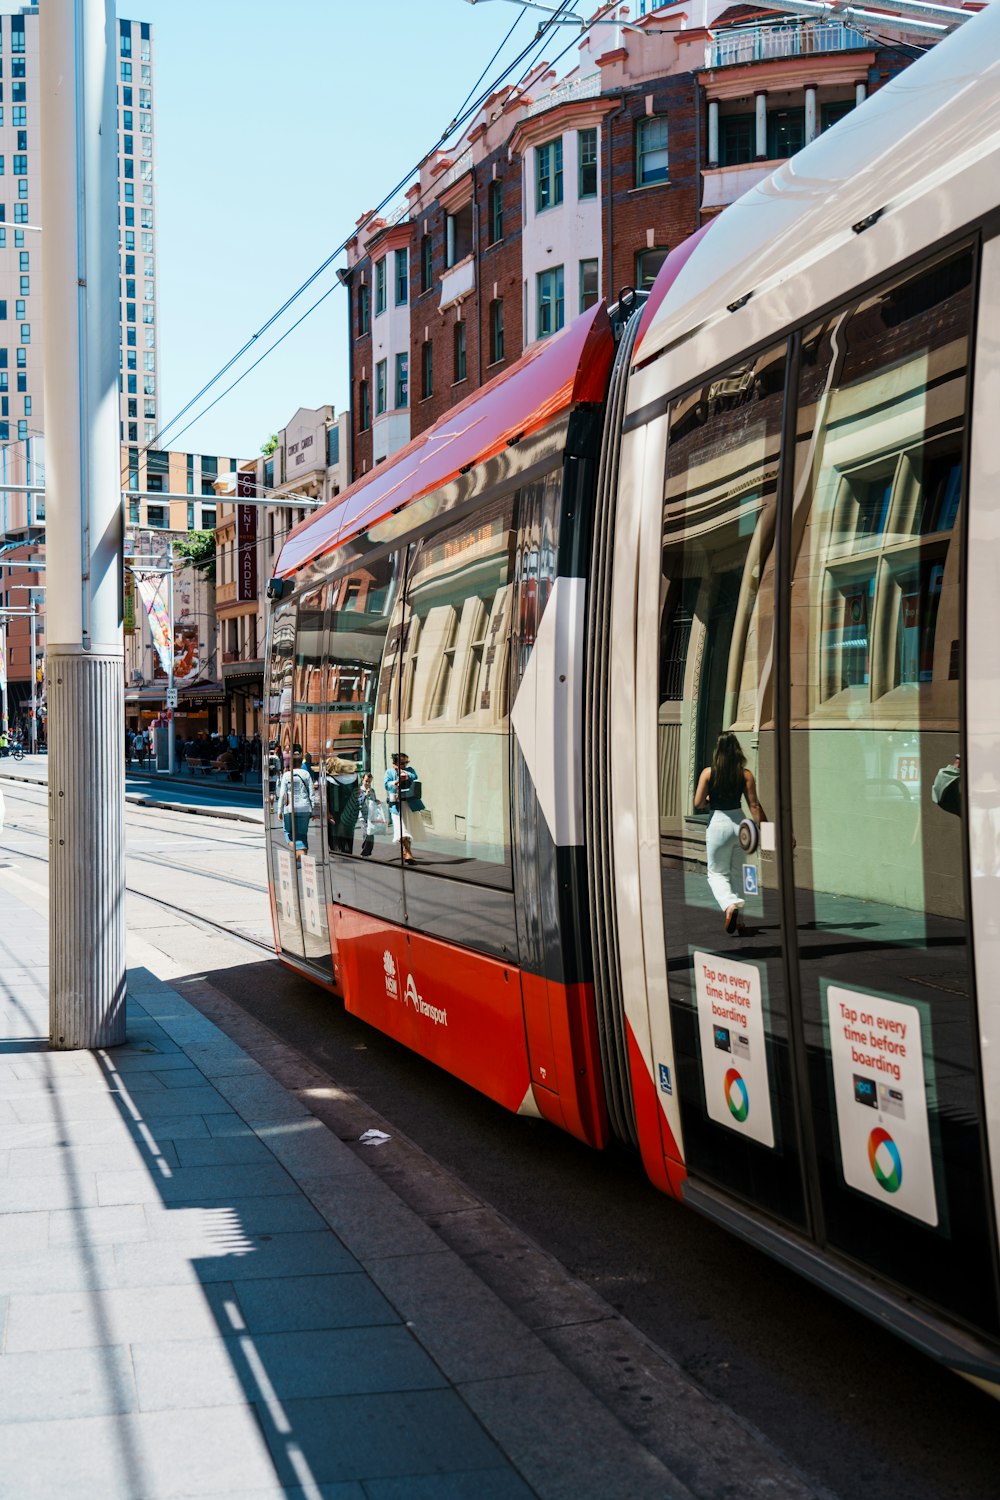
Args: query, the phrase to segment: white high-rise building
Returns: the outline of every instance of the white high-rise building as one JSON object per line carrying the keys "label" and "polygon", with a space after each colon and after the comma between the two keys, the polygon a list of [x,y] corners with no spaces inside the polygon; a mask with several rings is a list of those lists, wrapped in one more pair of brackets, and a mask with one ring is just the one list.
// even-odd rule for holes
{"label": "white high-rise building", "polygon": [[[0,0],[0,482],[27,483],[41,480],[44,469],[44,429],[42,347],[41,262],[44,251],[44,226],[40,224],[39,6]],[[156,332],[156,281],[153,100],[153,30],[148,22],[119,20],[115,32],[117,92],[121,343],[120,414],[123,467],[137,467],[132,454],[153,440],[157,429],[158,359]],[[40,536],[45,507],[40,498],[0,493],[0,544]]]}

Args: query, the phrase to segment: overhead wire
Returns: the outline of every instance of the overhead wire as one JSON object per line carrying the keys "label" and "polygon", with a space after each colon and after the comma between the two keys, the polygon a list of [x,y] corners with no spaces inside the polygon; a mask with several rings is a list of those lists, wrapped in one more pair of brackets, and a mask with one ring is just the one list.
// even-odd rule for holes
{"label": "overhead wire", "polygon": [[[201,420],[223,400],[266,359],[287,338],[312,315],[337,288],[340,283],[334,283],[301,314],[299,318],[279,335],[271,345],[206,406],[200,409],[183,428],[174,434],[172,441],[175,442],[197,422]],[[535,56],[512,87],[512,92],[516,92],[537,65],[539,55],[544,39],[543,33],[555,25],[555,17],[535,34],[532,44],[535,48]],[[497,79],[490,86],[449,128],[438,144],[447,139],[454,129],[470,117],[500,85]],[[597,16],[591,22],[583,25],[579,33],[575,33],[568,44],[551,61],[550,66],[554,67],[580,40],[595,23]],[[402,185],[413,175],[412,170],[401,182],[388,193],[379,206],[368,215],[365,222],[369,222],[399,192]],[[562,0],[559,13],[574,14],[579,0]],[[195,397],[162,431],[167,431],[199,398]],[[222,371],[205,386],[200,394],[205,394],[222,374],[232,365],[233,361],[229,361]],[[523,50],[516,62],[520,60],[532,48],[528,47]],[[328,258],[327,264],[338,254],[339,250]],[[360,231],[355,228],[354,235]],[[345,241],[341,249],[349,242]]]}
{"label": "overhead wire", "polygon": [[[558,12],[537,31],[532,39],[486,88],[472,99],[478,83],[489,69],[489,64],[455,116],[435,142],[365,217],[307,278],[170,420],[159,428],[154,438],[137,451],[144,453],[161,443],[164,437],[253,346],[323,273],[343,251],[351,240],[367,226],[410,180],[426,157],[442,146],[481,106],[533,49],[537,51],[546,34],[556,23],[557,16],[574,11],[578,0],[561,0]],[[327,298],[339,283],[335,283],[263,354],[264,359]],[[216,399],[173,437],[174,442],[215,405],[221,397]],[[523,5],[521,11],[494,56],[498,55],[527,10]],[[260,363],[259,358],[222,394],[227,394]],[[515,89],[531,69],[529,65]]]}

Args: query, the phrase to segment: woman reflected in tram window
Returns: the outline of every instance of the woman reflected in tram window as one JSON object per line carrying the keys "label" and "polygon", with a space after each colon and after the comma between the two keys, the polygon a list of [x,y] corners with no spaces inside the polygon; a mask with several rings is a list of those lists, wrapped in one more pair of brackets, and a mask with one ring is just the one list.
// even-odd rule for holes
{"label": "woman reflected in tram window", "polygon": [[743,854],[739,841],[739,827],[744,817],[742,804],[745,799],[751,818],[759,825],[766,816],[758,800],[755,779],[746,764],[746,758],[736,734],[728,731],[719,735],[710,765],[702,771],[697,785],[694,802],[696,812],[711,811],[712,815],[706,832],[709,887],[725,916],[725,931],[733,936],[744,931],[742,912],[745,902],[738,890]]}

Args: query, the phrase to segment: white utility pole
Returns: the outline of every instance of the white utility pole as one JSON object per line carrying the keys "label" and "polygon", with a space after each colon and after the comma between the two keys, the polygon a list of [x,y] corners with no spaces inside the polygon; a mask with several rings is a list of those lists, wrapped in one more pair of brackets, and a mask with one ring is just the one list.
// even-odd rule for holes
{"label": "white utility pole", "polygon": [[56,1050],[105,1047],[125,1042],[124,779],[124,655],[121,607],[122,527],[119,444],[116,53],[114,0],[46,0],[40,9],[41,197],[44,236],[42,291],[45,306],[44,389],[47,435],[46,530],[49,715],[50,938],[50,1046]]}

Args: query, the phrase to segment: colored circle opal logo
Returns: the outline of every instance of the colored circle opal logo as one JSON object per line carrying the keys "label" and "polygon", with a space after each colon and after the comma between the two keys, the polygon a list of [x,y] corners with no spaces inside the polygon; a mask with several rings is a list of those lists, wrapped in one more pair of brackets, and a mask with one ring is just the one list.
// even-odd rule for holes
{"label": "colored circle opal logo", "polygon": [[729,1068],[725,1075],[724,1084],[727,1103],[730,1111],[736,1121],[741,1123],[746,1120],[749,1108],[748,1092],[743,1079],[735,1068]]}
{"label": "colored circle opal logo", "polygon": [[887,1192],[894,1193],[900,1188],[902,1180],[902,1163],[899,1151],[893,1139],[885,1129],[877,1126],[870,1134],[868,1144],[868,1154],[870,1166],[878,1184]]}

